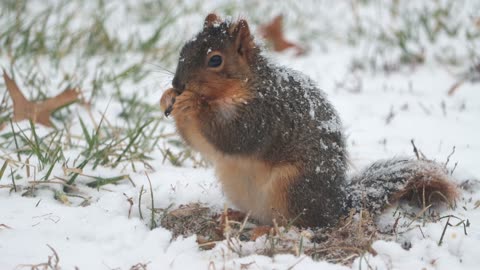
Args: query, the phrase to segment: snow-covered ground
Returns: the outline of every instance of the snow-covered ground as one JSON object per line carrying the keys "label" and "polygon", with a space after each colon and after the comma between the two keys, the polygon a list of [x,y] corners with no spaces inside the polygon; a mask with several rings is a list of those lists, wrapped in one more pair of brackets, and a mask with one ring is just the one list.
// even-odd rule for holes
{"label": "snow-covered ground", "polygon": [[[377,255],[365,254],[348,267],[315,260],[307,256],[279,255],[272,257],[254,255],[240,256],[219,243],[213,250],[201,251],[194,237],[172,239],[172,233],[160,226],[151,230],[148,216],[152,205],[148,176],[151,180],[154,208],[201,202],[214,208],[233,207],[224,196],[211,168],[198,168],[189,161],[179,168],[170,164],[158,149],[151,153],[150,168],[125,166],[93,168],[91,163],[83,169],[83,174],[104,177],[128,175],[131,179],[93,189],[84,185],[92,179],[81,176],[76,180],[77,194],[90,200],[87,206],[81,205],[82,198],[69,197],[67,202],[54,197],[54,190],[61,190],[60,185],[50,184],[36,190],[33,198],[11,190],[11,168],[17,173],[16,186],[28,186],[28,181],[39,180],[48,168],[28,176],[24,167],[10,163],[0,181],[0,269],[15,269],[46,262],[53,253],[49,246],[58,253],[60,269],[141,269],[142,263],[148,269],[478,269],[480,262],[480,185],[474,186],[472,191],[462,191],[455,210],[442,209],[441,216],[453,215],[449,222],[454,226],[446,227],[447,219],[425,223],[415,221],[415,229],[402,233],[402,239],[388,241],[380,240],[372,243]],[[451,170],[457,162],[453,175],[457,183],[480,178],[480,82],[465,81],[452,96],[447,95],[448,91],[478,59],[468,54],[467,48],[480,49],[479,39],[468,41],[461,37],[438,36],[441,41],[432,44],[425,41],[426,62],[414,66],[406,65],[392,72],[374,71],[366,64],[378,40],[360,37],[353,47],[339,37],[348,30],[348,24],[356,19],[348,11],[351,4],[326,1],[316,5],[307,1],[304,7],[296,5],[311,17],[300,21],[295,10],[281,4],[267,14],[284,11],[287,37],[307,45],[309,53],[298,57],[290,52],[283,54],[269,53],[272,60],[310,75],[326,93],[339,112],[346,131],[353,173],[375,160],[399,155],[413,156],[411,141],[429,158],[443,163],[456,147],[448,165]],[[122,87],[126,95],[138,92],[144,93],[143,101],[156,105],[163,91],[168,87],[172,76],[151,72],[145,78]],[[170,32],[188,36],[201,29],[202,19],[210,10],[223,11],[226,1],[199,6],[197,11],[171,26]],[[94,104],[93,117],[100,121],[102,112],[114,124],[122,125],[119,115],[122,108],[119,102],[110,98],[116,89],[107,85]],[[111,31],[122,37],[135,31],[146,37],[153,31],[148,24],[136,28],[137,21],[127,16],[128,22],[116,13],[108,23]],[[390,22],[381,0],[357,9],[359,16],[386,21],[382,26],[394,28],[397,22]],[[252,9],[241,10],[253,1],[236,3],[234,13],[251,20],[254,28],[261,22],[258,13],[266,10],[263,3],[255,13]],[[78,116],[89,120],[89,111],[81,105],[72,105],[71,132],[78,135],[83,134]],[[475,19],[480,33],[480,15],[469,9],[475,7],[475,1],[458,1],[464,3],[461,23],[469,25]],[[446,65],[436,60],[435,56],[449,53],[443,44],[452,44],[462,64],[455,66]],[[52,81],[59,80],[57,70],[71,70],[75,60],[68,59],[60,64],[64,69],[54,69],[48,60],[36,62],[40,67],[45,63],[46,74],[51,74]],[[16,158],[16,148],[11,145],[0,150],[0,166],[8,159]],[[304,39],[312,29],[333,38],[324,41]],[[107,62],[108,69],[118,71],[138,55],[134,54],[120,64]],[[68,164],[79,155],[79,149],[67,149],[64,154]],[[68,178],[60,163],[53,167],[52,176]],[[0,65],[9,71],[11,60],[3,51],[0,55]],[[367,68],[352,70],[352,59],[363,60]],[[173,131],[172,119],[161,122],[166,133]],[[80,18],[89,18],[90,6],[79,8]],[[392,223],[392,213],[387,213],[377,222]],[[42,9],[42,1],[32,1],[30,10]],[[261,239],[246,245],[250,249],[264,244]],[[40,137],[50,132],[48,128],[36,127]],[[113,10],[125,2],[114,1],[108,5]],[[86,63],[95,67],[99,61],[93,57]],[[17,65],[15,71],[26,72],[25,65]],[[401,248],[404,241],[411,242],[411,249]],[[28,128],[30,123],[20,122],[18,128]],[[9,125],[0,132],[4,135],[11,131]],[[393,50],[386,55],[393,58],[398,51]],[[169,64],[150,62],[149,69],[155,64],[164,66]],[[36,165],[37,159],[32,157],[29,164]],[[141,189],[146,190],[138,205]],[[1,137],[2,143],[13,138]],[[269,15],[264,18],[264,22],[274,17]],[[131,213],[128,198],[133,202]],[[0,83],[2,96],[5,87]],[[93,70],[85,79],[93,77]],[[145,218],[140,219],[140,208]],[[54,88],[48,93],[57,93]]]}

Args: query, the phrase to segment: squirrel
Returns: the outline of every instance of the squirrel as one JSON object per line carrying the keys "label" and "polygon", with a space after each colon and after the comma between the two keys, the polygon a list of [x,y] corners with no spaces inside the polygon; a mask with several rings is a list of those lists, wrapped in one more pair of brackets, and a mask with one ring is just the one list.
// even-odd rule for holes
{"label": "squirrel", "polygon": [[337,112],[314,82],[303,74],[269,62],[255,42],[246,20],[224,21],[214,14],[209,14],[204,21],[203,30],[182,47],[171,87],[162,94],[160,105],[166,116],[172,114],[178,132],[185,142],[213,164],[218,178],[228,199],[240,210],[246,212],[263,224],[271,224],[274,219],[278,222],[292,222],[298,226],[319,227],[334,226],[340,218],[353,209],[365,209],[373,213],[379,213],[392,202],[416,194],[427,200],[436,198],[450,203],[457,197],[457,190],[444,166],[429,160],[396,158],[376,162],[358,175],[347,178],[348,159],[342,125]]}

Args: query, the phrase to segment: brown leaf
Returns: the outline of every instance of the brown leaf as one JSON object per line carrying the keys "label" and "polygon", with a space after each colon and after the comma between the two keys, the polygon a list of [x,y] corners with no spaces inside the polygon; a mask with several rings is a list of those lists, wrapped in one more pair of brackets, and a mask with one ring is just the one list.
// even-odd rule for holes
{"label": "brown leaf", "polygon": [[35,123],[38,123],[51,128],[53,126],[50,120],[51,114],[58,109],[77,101],[79,93],[73,89],[69,89],[56,96],[40,102],[36,102],[28,101],[22,93],[15,81],[10,78],[3,69],[3,75],[7,89],[13,101],[13,110],[14,112],[13,121],[17,122],[26,119],[28,119]]}
{"label": "brown leaf", "polygon": [[305,50],[298,45],[287,40],[284,36],[282,27],[283,17],[282,15],[277,15],[270,23],[260,26],[260,30],[265,39],[269,41],[272,45],[274,50],[278,52],[283,51],[290,48],[295,48],[297,51],[297,55],[301,55],[305,53]]}

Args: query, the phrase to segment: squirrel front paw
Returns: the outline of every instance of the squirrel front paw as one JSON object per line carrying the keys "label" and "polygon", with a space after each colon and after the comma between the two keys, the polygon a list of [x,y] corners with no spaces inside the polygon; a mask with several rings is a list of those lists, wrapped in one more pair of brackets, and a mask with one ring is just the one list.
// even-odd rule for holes
{"label": "squirrel front paw", "polygon": [[167,89],[163,94],[160,100],[160,106],[162,111],[164,112],[165,116],[169,116],[173,109],[173,106],[175,102],[175,100],[178,94],[175,92],[173,88],[169,88],[171,89]]}

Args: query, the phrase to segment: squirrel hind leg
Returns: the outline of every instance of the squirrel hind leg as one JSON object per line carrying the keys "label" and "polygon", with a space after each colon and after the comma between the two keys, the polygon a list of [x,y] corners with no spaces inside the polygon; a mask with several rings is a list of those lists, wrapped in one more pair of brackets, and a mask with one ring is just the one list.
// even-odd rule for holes
{"label": "squirrel hind leg", "polygon": [[[452,182],[445,168],[431,161],[418,161],[420,166],[415,171],[406,183],[405,187],[393,194],[391,198],[393,201],[404,200],[409,200],[417,202],[421,206],[426,206],[430,204],[446,203],[450,206],[453,206],[455,201],[459,194],[456,183]],[[420,165],[421,162],[424,165]]]}

